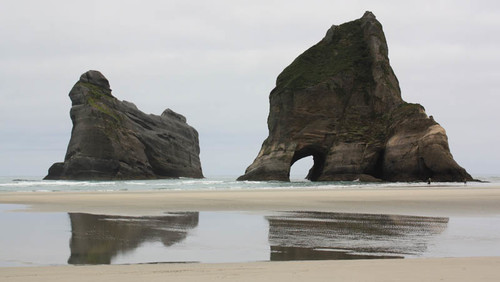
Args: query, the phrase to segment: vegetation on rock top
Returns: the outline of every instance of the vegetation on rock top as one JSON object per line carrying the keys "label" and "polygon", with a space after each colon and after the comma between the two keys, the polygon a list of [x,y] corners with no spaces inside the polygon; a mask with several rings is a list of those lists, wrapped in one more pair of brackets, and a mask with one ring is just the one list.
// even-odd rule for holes
{"label": "vegetation on rock top", "polygon": [[364,39],[361,20],[356,20],[336,27],[334,31],[332,39],[328,41],[323,40],[307,50],[292,62],[277,78],[277,88],[286,89],[303,89],[326,81],[333,76],[343,72],[350,72],[355,75],[355,79],[362,85],[374,81],[370,73],[372,61],[368,47]]}

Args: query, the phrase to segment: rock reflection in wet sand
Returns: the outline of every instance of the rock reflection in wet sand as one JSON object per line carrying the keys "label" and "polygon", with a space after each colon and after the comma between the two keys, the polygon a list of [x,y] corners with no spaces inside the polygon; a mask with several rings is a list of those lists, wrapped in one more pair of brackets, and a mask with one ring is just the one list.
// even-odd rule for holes
{"label": "rock reflection in wet sand", "polygon": [[[215,227],[218,231],[217,235],[228,238],[198,237],[205,233],[198,231],[196,240],[190,242],[206,242],[206,246],[211,246],[211,240],[222,240],[229,242],[237,234],[233,220],[248,220],[248,216],[264,217],[268,224],[267,243],[270,261],[297,260],[326,260],[349,259],[390,258],[402,258],[409,255],[417,256],[425,253],[430,240],[447,228],[449,218],[433,217],[315,212],[279,212],[266,216],[259,214],[249,215],[227,212],[216,213],[207,213],[205,219],[217,217],[219,222],[229,222]],[[203,224],[199,226],[200,213],[196,212],[180,212],[178,213],[169,213],[164,216],[146,217],[110,216],[78,213],[69,214],[72,232],[70,243],[71,253],[68,264],[109,264],[118,256],[126,256],[145,242],[161,242],[165,248],[185,240],[192,229],[201,227],[208,228]],[[193,253],[192,260],[197,261],[203,252],[196,250],[196,243],[192,245],[184,243],[183,249]],[[233,261],[241,261],[246,259],[234,256]],[[250,238],[241,238],[242,242],[251,242]],[[254,236],[251,234],[237,233],[241,236]],[[218,248],[211,252],[216,256]],[[260,245],[254,249],[263,249]],[[233,249],[239,246],[227,247]],[[233,250],[235,256],[238,250]],[[265,224],[259,228],[266,228]]]}
{"label": "rock reflection in wet sand", "polygon": [[67,262],[70,264],[110,264],[113,257],[135,250],[142,243],[160,241],[166,247],[170,246],[185,239],[189,230],[195,228],[198,224],[199,216],[199,212],[181,212],[177,213],[170,213],[164,216],[144,217],[111,216],[105,215],[97,215],[81,213],[69,213],[71,224],[72,234],[70,242],[71,255]]}
{"label": "rock reflection in wet sand", "polygon": [[269,243],[271,247],[270,260],[304,260],[327,259],[356,259],[379,258],[402,258],[406,255],[418,255],[424,253],[430,240],[447,228],[449,218],[391,215],[311,212],[285,212],[275,215],[266,217],[269,223]]}

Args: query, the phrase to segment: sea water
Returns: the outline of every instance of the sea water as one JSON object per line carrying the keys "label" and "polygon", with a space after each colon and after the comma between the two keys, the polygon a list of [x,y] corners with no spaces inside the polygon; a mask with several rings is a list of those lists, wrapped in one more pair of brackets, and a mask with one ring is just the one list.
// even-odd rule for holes
{"label": "sea water", "polygon": [[[289,182],[273,181],[236,181],[237,176],[223,177],[210,177],[199,179],[184,178],[174,179],[146,180],[104,181],[80,181],[58,180],[42,180],[42,177],[31,177],[24,176],[20,177],[0,177],[0,192],[46,192],[69,191],[148,191],[171,190],[241,190],[264,189],[299,189],[303,188],[314,189],[334,189],[357,188],[362,189],[366,188],[387,189],[401,187],[426,187],[430,185],[424,182],[372,183],[368,183],[356,181],[313,182],[301,179],[293,179]],[[465,183],[433,183],[429,187],[454,187],[458,186],[462,187],[486,186],[500,183],[500,178],[489,176],[481,179],[490,183],[469,182]]]}

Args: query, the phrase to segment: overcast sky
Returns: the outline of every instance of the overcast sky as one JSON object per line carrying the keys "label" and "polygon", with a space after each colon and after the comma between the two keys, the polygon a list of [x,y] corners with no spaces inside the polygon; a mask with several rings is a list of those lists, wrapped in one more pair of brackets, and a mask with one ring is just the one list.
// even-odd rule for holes
{"label": "overcast sky", "polygon": [[133,102],[144,112],[158,114],[168,107],[186,116],[189,124],[196,128],[200,135],[201,161],[205,176],[226,175],[241,175],[256,156],[267,134],[268,97],[278,74],[299,55],[322,38],[330,26],[360,18],[366,10],[372,11],[383,25],[389,48],[390,62],[399,80],[404,101],[422,104],[447,131],[452,154],[457,162],[473,174],[500,174],[500,132],[498,124],[500,120],[500,1],[337,1],[333,0],[281,1],[266,0],[238,1],[91,1],[49,1],[0,0],[0,175],[23,176],[27,175],[44,176],[52,163],[63,160],[72,127],[69,112],[71,105],[68,93],[81,74],[90,69],[99,70],[107,77],[116,98]]}

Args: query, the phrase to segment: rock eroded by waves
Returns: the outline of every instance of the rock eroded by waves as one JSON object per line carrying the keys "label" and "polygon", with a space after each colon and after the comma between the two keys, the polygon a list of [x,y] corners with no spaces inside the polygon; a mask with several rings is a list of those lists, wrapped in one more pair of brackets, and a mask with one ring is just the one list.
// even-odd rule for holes
{"label": "rock eroded by waves", "polygon": [[69,93],[72,103],[70,114],[73,124],[71,136],[64,162],[56,163],[51,166],[45,179],[92,180],[127,179],[146,179],[188,177],[199,178],[203,177],[199,156],[200,151],[197,131],[186,123],[185,117],[167,108],[160,116],[141,112],[133,103],[119,100],[112,95],[108,80],[99,71],[88,71],[82,75]]}
{"label": "rock eroded by waves", "polygon": [[299,159],[313,155],[314,164],[306,178],[315,181],[358,180],[365,181],[419,181],[431,178],[437,181],[455,181],[472,180],[471,176],[454,161],[449,149],[446,132],[432,117],[428,117],[422,105],[406,103],[402,98],[398,81],[389,63],[388,48],[382,26],[371,12],[366,12],[362,18],[330,28],[322,40],[295,59],[277,78],[276,87],[270,92],[270,110],[268,120],[269,134],[256,158],[239,180],[289,180],[290,167]]}

